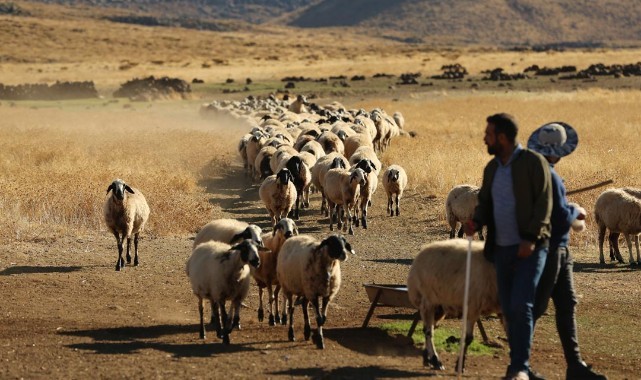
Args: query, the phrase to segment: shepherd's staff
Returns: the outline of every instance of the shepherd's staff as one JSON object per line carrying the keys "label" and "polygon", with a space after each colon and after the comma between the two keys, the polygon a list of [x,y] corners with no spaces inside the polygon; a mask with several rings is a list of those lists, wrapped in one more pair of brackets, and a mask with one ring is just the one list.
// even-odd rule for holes
{"label": "shepherd's staff", "polygon": [[468,242],[468,246],[466,262],[465,283],[463,304],[462,329],[460,344],[460,350],[459,357],[457,365],[457,378],[460,379],[462,374],[463,366],[463,362],[465,351],[465,343],[466,339],[468,304],[469,292],[469,288],[471,268],[471,258],[473,235],[467,235]]}
{"label": "shepherd's staff", "polygon": [[567,192],[566,195],[570,195],[579,193],[595,189],[600,187],[605,186],[614,182],[614,180],[610,179],[596,184],[581,188],[573,190]]}

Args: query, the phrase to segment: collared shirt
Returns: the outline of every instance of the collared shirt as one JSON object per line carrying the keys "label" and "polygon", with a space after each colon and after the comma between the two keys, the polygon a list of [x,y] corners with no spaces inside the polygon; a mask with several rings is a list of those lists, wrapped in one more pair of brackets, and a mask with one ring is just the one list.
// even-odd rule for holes
{"label": "collared shirt", "polygon": [[496,244],[500,246],[508,246],[520,244],[521,240],[518,227],[516,211],[516,204],[513,187],[512,168],[511,164],[515,156],[523,149],[520,143],[515,148],[508,162],[504,165],[498,157],[494,158],[498,161],[498,166],[492,184],[491,192],[493,205],[493,212],[496,229]]}

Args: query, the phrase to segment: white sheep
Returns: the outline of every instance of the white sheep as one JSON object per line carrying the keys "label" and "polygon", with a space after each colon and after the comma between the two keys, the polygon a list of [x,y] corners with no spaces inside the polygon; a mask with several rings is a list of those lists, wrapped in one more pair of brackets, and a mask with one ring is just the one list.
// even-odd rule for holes
{"label": "white sheep", "polygon": [[400,111],[398,111],[393,114],[393,118],[396,124],[400,130],[403,130],[404,129],[405,121],[404,117]]}
{"label": "white sheep", "polygon": [[[250,282],[250,265],[255,268],[260,267],[260,260],[256,246],[251,240],[245,240],[234,246],[221,242],[211,241],[198,245],[187,262],[186,271],[191,283],[193,293],[198,297],[198,306],[200,317],[200,338],[205,339],[204,317],[203,312],[204,307],[203,302],[205,298],[211,302],[212,316],[212,323],[218,337],[222,338],[225,344],[229,344],[229,335],[235,326],[240,328],[239,315],[241,304],[248,294]],[[232,301],[228,315],[225,308],[225,303],[228,300]],[[233,320],[230,318],[233,312]]]}
{"label": "white sheep", "polygon": [[296,188],[293,182],[293,177],[288,169],[282,169],[277,174],[269,176],[264,180],[259,189],[259,197],[264,204],[271,218],[272,226],[275,226],[277,221],[287,216],[296,202],[297,194]]}
{"label": "white sheep", "polygon": [[296,150],[300,152],[305,145],[310,141],[315,141],[316,136],[315,136],[308,134],[303,134],[301,133],[298,137],[293,146]]}
{"label": "white sheep", "polygon": [[301,148],[300,152],[308,152],[312,154],[318,159],[326,155],[326,154],[322,146],[318,141],[312,140],[308,142]]}
{"label": "white sheep", "polygon": [[243,162],[243,166],[245,170],[248,170],[248,163],[247,152],[246,148],[247,144],[252,137],[252,134],[245,134],[240,140],[237,148],[239,156],[240,156]]}
{"label": "white sheep", "polygon": [[333,231],[334,214],[338,219],[338,229],[340,230],[342,226],[344,230],[348,227],[348,231],[350,235],[354,234],[353,228],[352,209],[356,206],[361,187],[366,185],[366,177],[364,172],[361,168],[356,168],[351,172],[345,169],[338,168],[331,169],[327,172],[323,186],[323,190],[328,202],[330,225],[330,231]]}
{"label": "white sheep", "polygon": [[263,242],[261,237],[262,231],[259,226],[234,219],[215,219],[206,224],[196,235],[192,248],[193,250],[200,244],[209,241],[217,241],[233,245],[243,240],[248,239],[252,240],[259,246],[263,247]]}
{"label": "white sheep", "polygon": [[364,229],[367,229],[368,224],[367,222],[368,206],[370,206],[374,194],[378,186],[377,168],[371,160],[363,159],[350,168],[352,172],[355,168],[359,168],[363,170],[365,174],[365,185],[360,187],[359,201],[357,207],[355,207],[355,212],[353,218],[353,222],[357,228],[359,225],[359,211],[361,216],[360,220]]}
{"label": "white sheep", "polygon": [[341,153],[339,154],[344,154],[344,150],[345,151],[343,142],[337,135],[330,131],[325,131],[316,139],[321,145],[325,153],[328,154],[334,152]]}
{"label": "white sheep", "polygon": [[294,101],[290,104],[288,109],[292,112],[298,114],[300,114],[307,113],[307,109],[306,106],[308,103],[304,95],[298,95],[295,101]]}
{"label": "white sheep", "polygon": [[[610,245],[610,257],[611,261],[617,259],[621,262],[623,262],[623,259],[620,253],[619,248],[618,241],[620,233],[610,231],[608,238]],[[625,187],[620,189],[636,198],[641,198],[641,189],[633,188],[629,187]],[[639,235],[634,235],[633,239],[637,248],[639,245]]]}
{"label": "white sheep", "polygon": [[[641,231],[641,200],[621,189],[608,189],[597,198],[594,211],[595,215],[595,220],[599,229],[599,239],[600,263],[605,264],[603,252],[603,246],[606,229],[608,229],[612,232],[624,233],[629,252],[630,266],[635,264],[632,252],[632,246],[630,235],[638,235]],[[638,243],[637,246],[637,263],[641,265],[641,260]]]}
{"label": "white sheep", "polygon": [[[304,319],[304,334],[305,340],[309,340],[311,333],[308,311],[308,303],[312,304],[316,315],[317,329],[314,340],[318,348],[323,349],[324,345],[322,327],[326,320],[328,306],[339,290],[341,281],[340,261],[346,260],[349,253],[354,253],[351,247],[344,237],[332,235],[322,241],[318,241],[314,237],[302,235],[288,239],[282,247],[277,262],[277,275],[280,286],[289,306],[289,324],[288,337],[290,341],[294,341],[293,318],[294,305],[293,296],[303,297],[302,304]],[[322,310],[319,304],[319,297],[322,298]]]}
{"label": "white sheep", "polygon": [[373,149],[373,144],[369,134],[362,133],[358,133],[345,139],[344,143],[345,155],[349,160],[356,150],[362,146],[367,146]]}
{"label": "white sheep", "polygon": [[[478,203],[478,196],[480,189],[479,187],[472,185],[465,184],[455,186],[448,194],[445,205],[446,211],[446,219],[450,227],[450,239],[455,237],[459,222],[462,225],[458,231],[458,237],[462,238],[464,234],[464,230],[463,226],[473,217],[475,208]],[[481,231],[479,231],[479,235],[480,241],[484,239]]]}
{"label": "white sheep", "polygon": [[272,146],[267,145],[262,147],[255,159],[254,168],[253,178],[258,178],[262,180],[268,176],[273,174],[271,168],[270,163],[272,156],[276,153],[277,149]]}
{"label": "white sheep", "polygon": [[395,196],[396,206],[396,216],[399,216],[400,210],[400,199],[401,199],[408,180],[405,170],[400,165],[392,165],[387,168],[383,174],[383,184],[388,197],[388,203],[387,210],[392,217],[393,213],[394,196]]}
{"label": "white sheep", "polygon": [[103,210],[106,225],[116,238],[118,247],[119,255],[115,270],[120,271],[125,265],[122,257],[123,249],[123,242],[126,237],[127,241],[127,247],[126,256],[127,264],[131,264],[130,247],[132,234],[134,237],[134,266],[139,266],[138,251],[138,245],[139,235],[143,230],[150,214],[150,210],[145,198],[141,191],[135,188],[130,187],[122,179],[115,179],[108,188]]}
{"label": "white sheep", "polygon": [[[376,125],[372,119],[365,114],[355,117],[354,123],[365,128],[370,137],[373,142],[377,135],[377,130]],[[358,132],[363,134],[362,130],[356,128],[356,126],[351,127]]]}
{"label": "white sheep", "polygon": [[257,131],[252,134],[252,136],[246,144],[246,152],[248,165],[247,172],[250,177],[253,177],[255,160],[259,152],[267,138],[261,131]]}
{"label": "white sheep", "polygon": [[[274,227],[271,233],[266,233],[261,236],[266,250],[259,250],[258,254],[260,258],[261,264],[259,268],[253,271],[252,275],[256,281],[259,292],[258,320],[262,322],[264,317],[263,300],[263,289],[267,287],[268,293],[268,303],[269,323],[270,327],[280,322],[278,296],[280,289],[277,279],[276,266],[279,253],[282,246],[286,240],[294,236],[298,235],[298,230],[293,220],[288,218],[282,218]],[[272,293],[272,286],[276,287]],[[275,314],[273,308],[275,302]]]}
{"label": "white sheep", "polygon": [[319,192],[320,190],[322,197],[321,210],[321,214],[327,216],[326,198],[323,189],[324,180],[327,173],[330,169],[337,168],[348,168],[350,165],[347,159],[339,153],[334,152],[330,154],[319,158],[316,163],[311,169],[312,177],[312,183]]}
{"label": "white sheep", "polygon": [[354,165],[362,160],[369,160],[373,163],[376,168],[377,175],[382,168],[382,165],[376,154],[374,150],[371,146],[359,146],[349,158],[349,164]]}
{"label": "white sheep", "polygon": [[[457,316],[462,315],[465,282],[466,262],[468,241],[464,239],[451,239],[451,240],[436,242],[423,246],[413,262],[408,275],[407,283],[409,300],[419,311],[423,322],[425,337],[425,344],[423,354],[423,364],[442,371],[444,368],[435,350],[433,339],[434,325],[446,315]],[[483,242],[472,242],[472,248],[467,325],[465,341],[465,352],[472,341],[474,324],[480,317],[501,312],[498,296],[496,273],[494,266],[483,255]],[[465,355],[462,363],[464,368],[465,360]]]}

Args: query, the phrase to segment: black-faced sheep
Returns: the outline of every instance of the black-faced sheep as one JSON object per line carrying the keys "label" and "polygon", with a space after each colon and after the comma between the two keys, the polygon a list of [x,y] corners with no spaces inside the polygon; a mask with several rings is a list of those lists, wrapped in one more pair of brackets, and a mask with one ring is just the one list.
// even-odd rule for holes
{"label": "black-faced sheep", "polygon": [[[280,285],[289,305],[289,324],[288,337],[290,341],[294,341],[293,316],[294,307],[293,296],[303,297],[302,304],[304,319],[304,336],[307,341],[311,334],[308,311],[308,306],[311,301],[316,315],[317,329],[314,340],[318,348],[323,349],[324,345],[322,327],[326,321],[327,307],[339,290],[341,281],[340,261],[346,260],[348,255],[353,252],[351,247],[344,237],[333,235],[320,242],[311,236],[301,235],[287,240],[281,249],[277,263],[277,274]],[[322,308],[319,302],[319,298],[322,298]]]}
{"label": "black-faced sheep", "polygon": [[322,198],[321,209],[321,214],[327,216],[326,197],[323,190],[324,181],[327,173],[330,169],[338,168],[342,168],[344,169],[350,166],[348,160],[343,156],[335,152],[328,155],[321,157],[311,169],[312,177],[312,183],[321,193]]}
{"label": "black-faced sheep", "polygon": [[192,248],[193,250],[200,244],[209,241],[217,241],[233,245],[247,239],[254,241],[259,246],[263,246],[263,242],[261,237],[262,231],[259,226],[240,221],[233,219],[215,219],[206,224],[196,235]]}
{"label": "black-faced sheep", "polygon": [[296,188],[293,182],[293,177],[291,173],[288,169],[282,169],[277,174],[269,176],[264,180],[259,189],[259,197],[264,204],[270,216],[272,222],[272,226],[275,226],[277,221],[287,216],[296,202],[297,194]]}
{"label": "black-faced sheep", "polygon": [[123,242],[126,237],[127,243],[126,259],[128,264],[131,263],[130,248],[132,234],[134,237],[134,266],[139,265],[138,252],[138,245],[139,235],[143,230],[150,214],[150,210],[145,198],[140,190],[128,186],[125,182],[120,179],[115,179],[107,190],[107,196],[104,205],[104,217],[106,225],[116,238],[119,252],[119,257],[115,269],[119,272],[125,265],[122,257],[123,249]]}
{"label": "black-faced sheep", "polygon": [[[198,245],[187,262],[186,271],[191,283],[193,293],[198,297],[198,306],[200,317],[200,338],[205,339],[203,300],[207,299],[211,302],[213,327],[225,344],[229,344],[229,335],[235,326],[240,327],[239,320],[239,315],[241,304],[248,294],[250,282],[250,265],[257,269],[260,264],[257,248],[251,240],[244,240],[240,243],[233,246],[221,242],[211,241]],[[225,304],[227,300],[232,301],[228,315],[226,311]],[[233,312],[233,320],[230,318]]]}
{"label": "black-faced sheep", "polygon": [[353,226],[352,211],[355,207],[360,193],[360,188],[366,185],[366,175],[362,169],[356,168],[351,172],[345,169],[336,168],[328,171],[325,177],[325,181],[323,186],[323,190],[328,202],[330,225],[330,231],[333,231],[333,224],[334,214],[338,219],[338,225],[339,231],[342,226],[344,230],[348,227],[348,231],[350,235],[354,235]]}
{"label": "black-faced sheep", "polygon": [[393,215],[394,198],[396,202],[396,216],[399,216],[400,210],[400,199],[402,198],[403,192],[407,184],[407,176],[405,171],[400,165],[392,165],[387,168],[383,174],[383,184],[388,197],[388,203],[387,210],[392,217]]}

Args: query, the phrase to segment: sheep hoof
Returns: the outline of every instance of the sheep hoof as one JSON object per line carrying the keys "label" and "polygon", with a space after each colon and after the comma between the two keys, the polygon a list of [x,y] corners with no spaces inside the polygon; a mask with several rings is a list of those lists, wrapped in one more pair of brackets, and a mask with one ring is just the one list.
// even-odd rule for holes
{"label": "sheep hoof", "polygon": [[222,339],[223,339],[223,344],[228,345],[230,344],[230,339],[228,334],[225,334]]}
{"label": "sheep hoof", "polygon": [[135,258],[134,261],[134,266],[138,266],[139,264],[139,262],[137,258]]}
{"label": "sheep hoof", "polygon": [[323,336],[317,333],[316,332],[313,336],[313,340],[316,345],[318,349],[323,349],[325,348]]}
{"label": "sheep hoof", "polygon": [[352,227],[350,227],[349,230],[349,235],[354,235],[354,231]]}
{"label": "sheep hoof", "polygon": [[286,325],[287,319],[287,313],[283,312],[285,313],[282,313],[281,323],[282,325]]}
{"label": "sheep hoof", "polygon": [[[264,317],[264,313],[263,309],[258,309],[258,321],[261,322],[263,321]],[[274,318],[272,317],[270,316],[270,318]]]}
{"label": "sheep hoof", "polygon": [[[461,367],[463,374],[465,371],[465,359],[463,359],[463,363],[462,368]],[[456,366],[455,368],[459,369],[459,361],[457,358],[456,362]]]}
{"label": "sheep hoof", "polygon": [[273,315],[270,315],[269,318],[269,326],[275,326],[275,320]]}
{"label": "sheep hoof", "polygon": [[131,256],[128,254],[127,253],[126,260],[127,264],[131,264]]}
{"label": "sheep hoof", "polygon": [[115,268],[116,271],[121,271],[121,268],[119,264],[117,264]]}
{"label": "sheep hoof", "polygon": [[364,217],[362,220],[362,227],[363,229],[367,229],[367,221]]}
{"label": "sheep hoof", "polygon": [[230,332],[234,329],[241,330],[241,326],[239,321],[239,317],[234,317],[232,324],[232,326]]}
{"label": "sheep hoof", "polygon": [[399,216],[400,214],[400,210],[398,209],[396,209],[396,216]]}
{"label": "sheep hoof", "polygon": [[273,318],[276,324],[281,324],[281,319],[279,314],[277,313],[271,318]]}
{"label": "sheep hoof", "polygon": [[293,327],[290,327],[288,331],[288,337],[289,341],[293,342],[294,340],[295,342],[294,332]]}
{"label": "sheep hoof", "polygon": [[200,339],[205,340],[206,338],[206,337],[205,333],[201,331],[199,335]]}
{"label": "sheep hoof", "polygon": [[427,366],[431,366],[433,369],[438,370],[442,370],[446,369],[444,367],[436,355],[434,355],[430,358],[428,358],[428,354],[427,350],[423,350],[423,365],[427,367]]}
{"label": "sheep hoof", "polygon": [[309,325],[305,325],[304,328],[304,338],[307,342],[310,338],[311,334],[311,327]]}
{"label": "sheep hoof", "polygon": [[600,264],[603,265],[607,264],[606,263],[605,260],[600,260]]}

